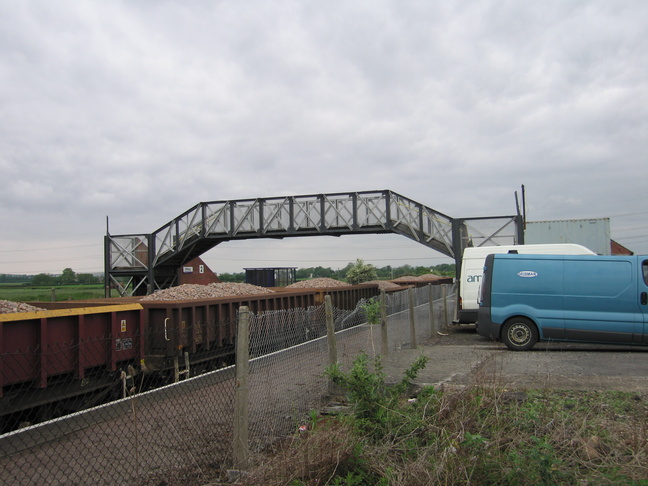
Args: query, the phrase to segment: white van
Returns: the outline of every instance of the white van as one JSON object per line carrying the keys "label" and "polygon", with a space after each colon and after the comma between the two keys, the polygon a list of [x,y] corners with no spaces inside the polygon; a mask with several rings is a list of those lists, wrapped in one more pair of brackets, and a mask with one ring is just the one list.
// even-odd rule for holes
{"label": "white van", "polygon": [[455,323],[463,324],[476,322],[478,310],[478,297],[486,256],[490,254],[499,254],[513,252],[524,254],[569,255],[591,255],[596,254],[584,246],[576,244],[533,244],[531,245],[511,245],[465,248],[463,253],[459,288],[458,319]]}

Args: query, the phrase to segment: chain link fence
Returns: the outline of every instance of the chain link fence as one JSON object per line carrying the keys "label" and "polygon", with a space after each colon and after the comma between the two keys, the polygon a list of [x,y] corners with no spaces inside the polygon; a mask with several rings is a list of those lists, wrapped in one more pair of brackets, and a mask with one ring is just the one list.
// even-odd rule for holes
{"label": "chain link fence", "polygon": [[[249,371],[242,410],[237,398],[241,385],[238,369],[226,359],[185,361],[181,354],[175,368],[166,374],[132,367],[115,375],[88,375],[84,383],[72,383],[62,375],[60,385],[43,390],[25,385],[3,389],[2,406],[9,404],[15,412],[4,413],[0,441],[0,485],[201,485],[223,479],[225,471],[240,462],[236,440],[240,441],[241,423],[245,424],[243,451],[252,456],[293,433],[306,419],[310,410],[322,408],[327,397],[328,383],[324,373],[330,361],[331,335],[327,335],[327,312],[325,306],[249,314]],[[361,351],[378,355],[421,344],[453,320],[455,291],[452,287],[441,285],[406,290],[383,296],[387,317],[385,326],[367,324],[362,300],[353,311],[330,309],[338,361],[346,370]],[[37,367],[38,348],[2,354],[0,372],[7,376],[25,372],[9,367]],[[48,360],[69,359],[69,349],[79,345],[61,343],[59,353],[48,352]],[[55,392],[63,398],[51,405],[45,394]],[[108,346],[111,338],[106,336],[105,343],[97,338],[96,349]],[[88,386],[88,393],[80,395],[77,386]],[[68,409],[88,409],[66,415]],[[242,412],[244,422],[236,415]]]}

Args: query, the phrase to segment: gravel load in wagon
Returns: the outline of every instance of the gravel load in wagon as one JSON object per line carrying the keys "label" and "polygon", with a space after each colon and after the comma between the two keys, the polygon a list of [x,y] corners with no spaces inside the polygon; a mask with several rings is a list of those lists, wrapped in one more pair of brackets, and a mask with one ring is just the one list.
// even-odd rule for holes
{"label": "gravel load in wagon", "polygon": [[157,291],[140,299],[140,301],[162,301],[179,300],[202,299],[208,299],[224,297],[254,295],[275,293],[271,289],[243,283],[212,283],[207,285],[191,284],[186,284]]}
{"label": "gravel load in wagon", "polygon": [[390,281],[395,282],[419,282],[423,281],[422,277],[416,276],[401,276]]}
{"label": "gravel load in wagon", "polygon": [[395,283],[389,281],[381,280],[375,280],[371,281],[363,282],[363,284],[372,284],[377,285],[379,289],[387,291],[397,290],[401,290],[404,288],[403,287]]}
{"label": "gravel load in wagon", "polygon": [[5,300],[0,300],[0,314],[21,313],[27,312],[31,312],[44,311],[45,309],[37,307],[27,304],[18,302],[14,302]]}
{"label": "gravel load in wagon", "polygon": [[287,286],[286,288],[311,288],[315,289],[319,288],[342,287],[347,287],[352,285],[345,282],[329,278],[323,278],[315,278],[294,283]]}

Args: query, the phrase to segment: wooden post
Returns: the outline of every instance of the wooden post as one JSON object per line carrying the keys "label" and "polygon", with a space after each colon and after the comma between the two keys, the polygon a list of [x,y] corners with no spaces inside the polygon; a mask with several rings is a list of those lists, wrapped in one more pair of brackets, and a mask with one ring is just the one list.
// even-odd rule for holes
{"label": "wooden post", "polygon": [[[325,314],[327,333],[328,356],[329,367],[333,367],[338,364],[337,349],[337,345],[335,333],[335,327],[333,315],[333,308],[330,294],[324,297]],[[328,381],[328,392],[332,395],[339,395],[345,393],[338,384],[334,383],[330,378]]]}
{"label": "wooden post", "polygon": [[327,338],[329,357],[329,365],[332,366],[336,365],[338,361],[337,356],[337,352],[334,323],[332,303],[330,295],[326,295],[324,298],[327,334]]}
{"label": "wooden post", "polygon": [[383,356],[388,354],[389,351],[388,346],[387,314],[386,293],[384,289],[381,289],[380,297],[381,319],[381,353]]}
{"label": "wooden post", "polygon": [[174,383],[180,382],[179,381],[180,372],[179,369],[179,365],[178,356],[174,356],[173,360],[174,366]]}
{"label": "wooden post", "polygon": [[408,289],[409,303],[409,311],[410,331],[410,335],[411,349],[416,349],[417,347],[416,329],[415,324],[415,319],[414,296],[414,291],[411,287]]}
{"label": "wooden post", "polygon": [[434,290],[432,285],[428,283],[429,296],[429,300],[428,305],[429,309],[430,331],[430,335],[431,337],[435,335],[437,330],[436,327],[436,321],[434,313]]}
{"label": "wooden post", "polygon": [[448,326],[448,307],[447,284],[443,284],[442,286],[443,294],[443,321],[444,331]]}
{"label": "wooden post", "polygon": [[233,456],[235,467],[239,469],[246,469],[248,465],[249,455],[248,433],[249,415],[248,417],[249,402],[248,404],[249,392],[248,382],[249,374],[249,311],[247,306],[240,306],[237,327],[235,366],[236,373],[235,390],[234,413]]}

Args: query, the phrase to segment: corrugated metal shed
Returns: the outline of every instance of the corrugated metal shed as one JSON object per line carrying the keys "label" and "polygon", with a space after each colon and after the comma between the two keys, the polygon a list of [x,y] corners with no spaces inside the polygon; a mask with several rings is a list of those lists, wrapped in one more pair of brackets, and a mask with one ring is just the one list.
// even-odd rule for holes
{"label": "corrugated metal shed", "polygon": [[571,243],[579,244],[584,246],[598,254],[605,255],[610,255],[611,251],[610,224],[609,218],[566,220],[549,221],[527,222],[525,230],[525,244]]}

